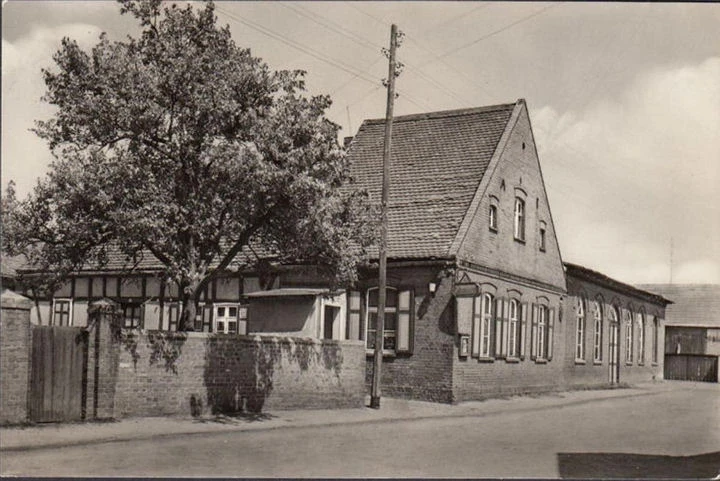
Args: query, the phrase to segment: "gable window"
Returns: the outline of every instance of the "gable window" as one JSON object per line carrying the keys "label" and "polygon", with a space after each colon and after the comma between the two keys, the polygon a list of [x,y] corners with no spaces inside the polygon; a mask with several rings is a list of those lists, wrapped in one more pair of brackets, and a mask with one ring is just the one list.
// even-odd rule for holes
{"label": "gable window", "polygon": [[214,306],[213,327],[213,332],[231,334],[238,334],[243,335],[247,334],[247,307],[234,304],[218,304]]}
{"label": "gable window", "polygon": [[123,325],[127,328],[138,328],[142,326],[142,304],[135,302],[129,302],[125,303],[121,303],[121,307],[124,321]]}
{"label": "gable window", "polygon": [[602,333],[603,329],[602,310],[599,302],[595,301],[593,304],[594,332],[593,353],[593,358],[594,362],[599,363],[602,361]]}
{"label": "gable window", "polygon": [[638,364],[642,365],[645,361],[645,321],[643,313],[637,313],[638,337]]}
{"label": "gable window", "polygon": [[497,231],[497,206],[492,204],[489,207],[489,229],[493,231]]}
{"label": "gable window", "polygon": [[540,221],[539,236],[539,249],[542,253],[546,251],[546,225],[544,221]]}
{"label": "gable window", "polygon": [[633,363],[633,326],[632,317],[630,311],[626,310],[624,312],[625,336],[626,354],[625,359],[626,363]]}
{"label": "gable window", "polygon": [[517,197],[515,198],[514,217],[514,236],[516,240],[525,241],[525,202],[521,198]]}
{"label": "gable window", "polygon": [[585,305],[584,301],[580,296],[577,299],[576,311],[577,315],[575,346],[575,361],[584,361],[585,357]]}
{"label": "gable window", "polygon": [[515,358],[519,357],[519,335],[520,303],[515,299],[511,299],[509,306],[509,321],[508,344],[508,357]]}
{"label": "gable window", "polygon": [[72,299],[53,299],[53,306],[52,317],[50,325],[61,326],[72,326]]}

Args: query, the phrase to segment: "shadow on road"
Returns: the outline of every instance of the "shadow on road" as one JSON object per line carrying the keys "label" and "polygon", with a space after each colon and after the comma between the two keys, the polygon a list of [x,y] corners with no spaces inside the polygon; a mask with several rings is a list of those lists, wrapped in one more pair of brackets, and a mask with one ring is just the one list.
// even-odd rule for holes
{"label": "shadow on road", "polygon": [[267,421],[276,417],[267,413],[247,413],[243,412],[229,415],[223,414],[219,414],[213,417],[205,418],[195,418],[193,422],[200,423],[237,424]]}
{"label": "shadow on road", "polygon": [[652,455],[625,453],[557,453],[560,478],[604,478],[677,479],[712,479],[720,475],[720,451],[693,456],[678,456]]}

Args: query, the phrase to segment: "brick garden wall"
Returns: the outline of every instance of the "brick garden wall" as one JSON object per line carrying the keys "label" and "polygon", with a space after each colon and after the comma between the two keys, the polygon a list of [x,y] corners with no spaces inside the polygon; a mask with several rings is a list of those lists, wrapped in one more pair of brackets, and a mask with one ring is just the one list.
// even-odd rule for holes
{"label": "brick garden wall", "polygon": [[319,409],[363,407],[365,398],[364,374],[365,354],[363,343],[357,341],[335,341],[282,337],[240,336],[200,333],[172,333],[124,331],[121,342],[118,376],[115,388],[115,417],[162,415],[193,415],[210,413],[255,412],[277,409]]}
{"label": "brick garden wall", "polygon": [[31,335],[30,315],[31,303],[28,299],[6,290],[2,293],[0,321],[0,424],[21,423],[27,421],[27,405],[30,367]]}

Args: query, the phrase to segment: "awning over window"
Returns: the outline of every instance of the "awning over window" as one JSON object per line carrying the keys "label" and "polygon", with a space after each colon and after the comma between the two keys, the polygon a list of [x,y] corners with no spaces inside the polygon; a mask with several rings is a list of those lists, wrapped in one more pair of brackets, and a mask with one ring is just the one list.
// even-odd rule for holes
{"label": "awning over window", "polygon": [[328,289],[318,288],[283,288],[279,289],[275,289],[263,291],[257,291],[252,293],[246,294],[246,297],[251,298],[262,298],[285,297],[312,297],[320,295],[330,295],[331,293]]}

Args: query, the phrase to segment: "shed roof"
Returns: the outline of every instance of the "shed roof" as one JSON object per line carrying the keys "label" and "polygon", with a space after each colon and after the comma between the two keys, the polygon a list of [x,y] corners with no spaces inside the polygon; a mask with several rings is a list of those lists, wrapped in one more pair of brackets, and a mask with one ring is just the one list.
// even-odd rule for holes
{"label": "shed roof", "polygon": [[247,294],[246,297],[251,298],[266,298],[289,297],[314,297],[320,295],[326,295],[331,293],[328,289],[316,288],[281,288],[279,289],[275,289],[263,291],[259,291]]}
{"label": "shed roof", "polygon": [[[470,109],[454,110],[394,117],[393,121],[388,214],[388,258],[444,258],[449,256],[451,246],[502,136],[518,102]],[[364,121],[349,148],[350,173],[356,184],[368,191],[372,202],[379,204],[381,198],[385,119],[374,119]],[[371,257],[377,257],[377,249],[370,249]]]}
{"label": "shed roof", "polygon": [[720,327],[720,284],[643,284],[638,287],[672,299],[674,303],[666,309],[666,320],[668,324],[677,325],[695,325],[707,327],[713,326]]}

